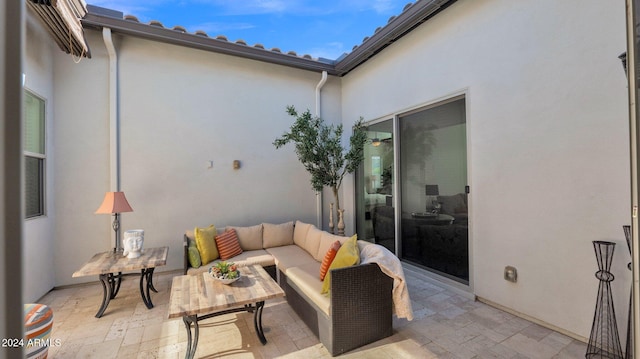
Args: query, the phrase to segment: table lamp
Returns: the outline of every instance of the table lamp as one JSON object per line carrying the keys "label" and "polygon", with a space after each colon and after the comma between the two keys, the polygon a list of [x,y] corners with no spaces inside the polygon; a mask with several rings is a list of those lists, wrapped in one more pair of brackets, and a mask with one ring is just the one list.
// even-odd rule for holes
{"label": "table lamp", "polygon": [[119,214],[125,212],[133,212],[133,211],[126,198],[124,192],[106,192],[103,202],[94,214],[114,214],[114,220],[112,226],[115,232],[115,243],[114,252],[117,252],[121,250],[119,230],[120,225],[119,222]]}
{"label": "table lamp", "polygon": [[[439,210],[439,204],[437,200],[437,196],[439,196],[439,188],[437,184],[435,185],[427,185],[429,184],[425,185],[425,193],[427,197],[427,204],[426,209],[429,213],[430,209],[432,213],[436,213],[437,214]],[[431,203],[431,206],[429,206],[429,203]]]}

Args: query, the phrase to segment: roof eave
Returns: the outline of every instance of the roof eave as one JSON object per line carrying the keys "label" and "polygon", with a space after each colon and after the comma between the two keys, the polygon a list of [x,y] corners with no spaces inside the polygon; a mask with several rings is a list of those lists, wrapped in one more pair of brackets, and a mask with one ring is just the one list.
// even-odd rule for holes
{"label": "roof eave", "polygon": [[282,53],[218,39],[157,26],[153,26],[137,22],[88,12],[82,20],[82,24],[86,27],[100,29],[105,27],[110,28],[112,32],[126,34],[132,36],[193,48],[271,63],[317,72],[326,71],[332,75],[337,75],[333,64]]}
{"label": "roof eave", "polygon": [[399,15],[392,20],[384,27],[379,30],[348,54],[339,60],[335,65],[335,69],[339,76],[343,76],[354,69],[415,28],[437,14],[457,0],[421,0],[413,4]]}
{"label": "roof eave", "polygon": [[335,61],[309,58],[242,44],[168,28],[146,24],[135,21],[124,19],[121,12],[90,6],[89,11],[82,20],[83,26],[100,29],[105,27],[109,28],[114,32],[171,44],[224,54],[317,72],[327,71],[330,75],[343,76],[362,64],[394,42],[437,14],[457,0],[419,0],[412,4],[408,4],[402,13],[388,22],[384,27],[380,28],[370,37],[365,39],[362,44],[354,48],[352,52],[341,57]]}

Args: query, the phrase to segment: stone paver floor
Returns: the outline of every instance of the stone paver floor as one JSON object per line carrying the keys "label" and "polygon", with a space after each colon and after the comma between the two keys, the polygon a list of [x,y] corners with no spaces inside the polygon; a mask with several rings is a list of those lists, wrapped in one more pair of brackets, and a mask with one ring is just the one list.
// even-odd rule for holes
{"label": "stone paver floor", "polygon": [[[406,269],[405,273],[413,306],[415,319],[411,322],[394,318],[394,335],[343,355],[348,358],[584,358],[586,344],[482,303],[472,300],[446,289],[418,273]],[[102,299],[102,289],[99,283],[53,290],[39,301],[48,305],[54,310],[54,326],[51,339],[59,339],[60,346],[50,348],[49,358],[185,358],[187,337],[182,319],[167,319],[171,280],[176,272],[155,274],[154,283],[159,292],[151,294],[155,307],[149,311],[142,302],[139,292],[139,276],[125,276],[118,297],[111,301],[102,318],[94,317]],[[200,339],[196,354],[200,358],[232,357],[237,358],[330,358],[328,352],[287,304],[285,299],[267,301],[263,314],[263,324],[268,343],[261,345],[254,331],[252,313],[237,313],[216,317],[200,322]]]}

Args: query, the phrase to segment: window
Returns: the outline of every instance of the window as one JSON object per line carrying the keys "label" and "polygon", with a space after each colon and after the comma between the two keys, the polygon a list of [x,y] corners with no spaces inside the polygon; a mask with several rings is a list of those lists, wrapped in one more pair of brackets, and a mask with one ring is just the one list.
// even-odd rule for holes
{"label": "window", "polygon": [[45,162],[46,158],[45,147],[45,104],[44,100],[25,90],[24,103],[24,141],[23,145],[25,158],[25,196],[26,218],[31,218],[45,215],[44,205],[45,179]]}
{"label": "window", "polygon": [[381,167],[381,157],[379,156],[371,156],[371,160],[372,162],[371,167],[372,187],[375,188],[380,188],[381,186],[381,176],[382,172]]}

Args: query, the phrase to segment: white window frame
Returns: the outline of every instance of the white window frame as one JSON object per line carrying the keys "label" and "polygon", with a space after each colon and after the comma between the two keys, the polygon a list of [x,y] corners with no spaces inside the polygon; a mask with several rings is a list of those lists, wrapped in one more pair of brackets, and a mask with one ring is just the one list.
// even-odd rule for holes
{"label": "white window frame", "polygon": [[[37,213],[28,214],[26,206],[26,167],[25,170],[24,186],[25,196],[25,219],[34,219],[46,216],[46,191],[47,185],[46,181],[47,157],[47,123],[46,112],[47,104],[45,99],[34,92],[25,88],[24,91],[25,99],[27,95],[29,95],[42,102],[44,108],[42,113],[44,118],[42,119],[43,129],[41,133],[43,138],[41,140],[43,144],[43,153],[32,152],[24,150],[24,144],[23,147],[23,154],[25,158],[25,167],[27,158],[34,158],[39,160],[42,167],[40,173],[40,177],[39,181],[40,187],[40,196],[39,201],[41,210]],[[24,118],[24,123],[26,123],[26,118]]]}

